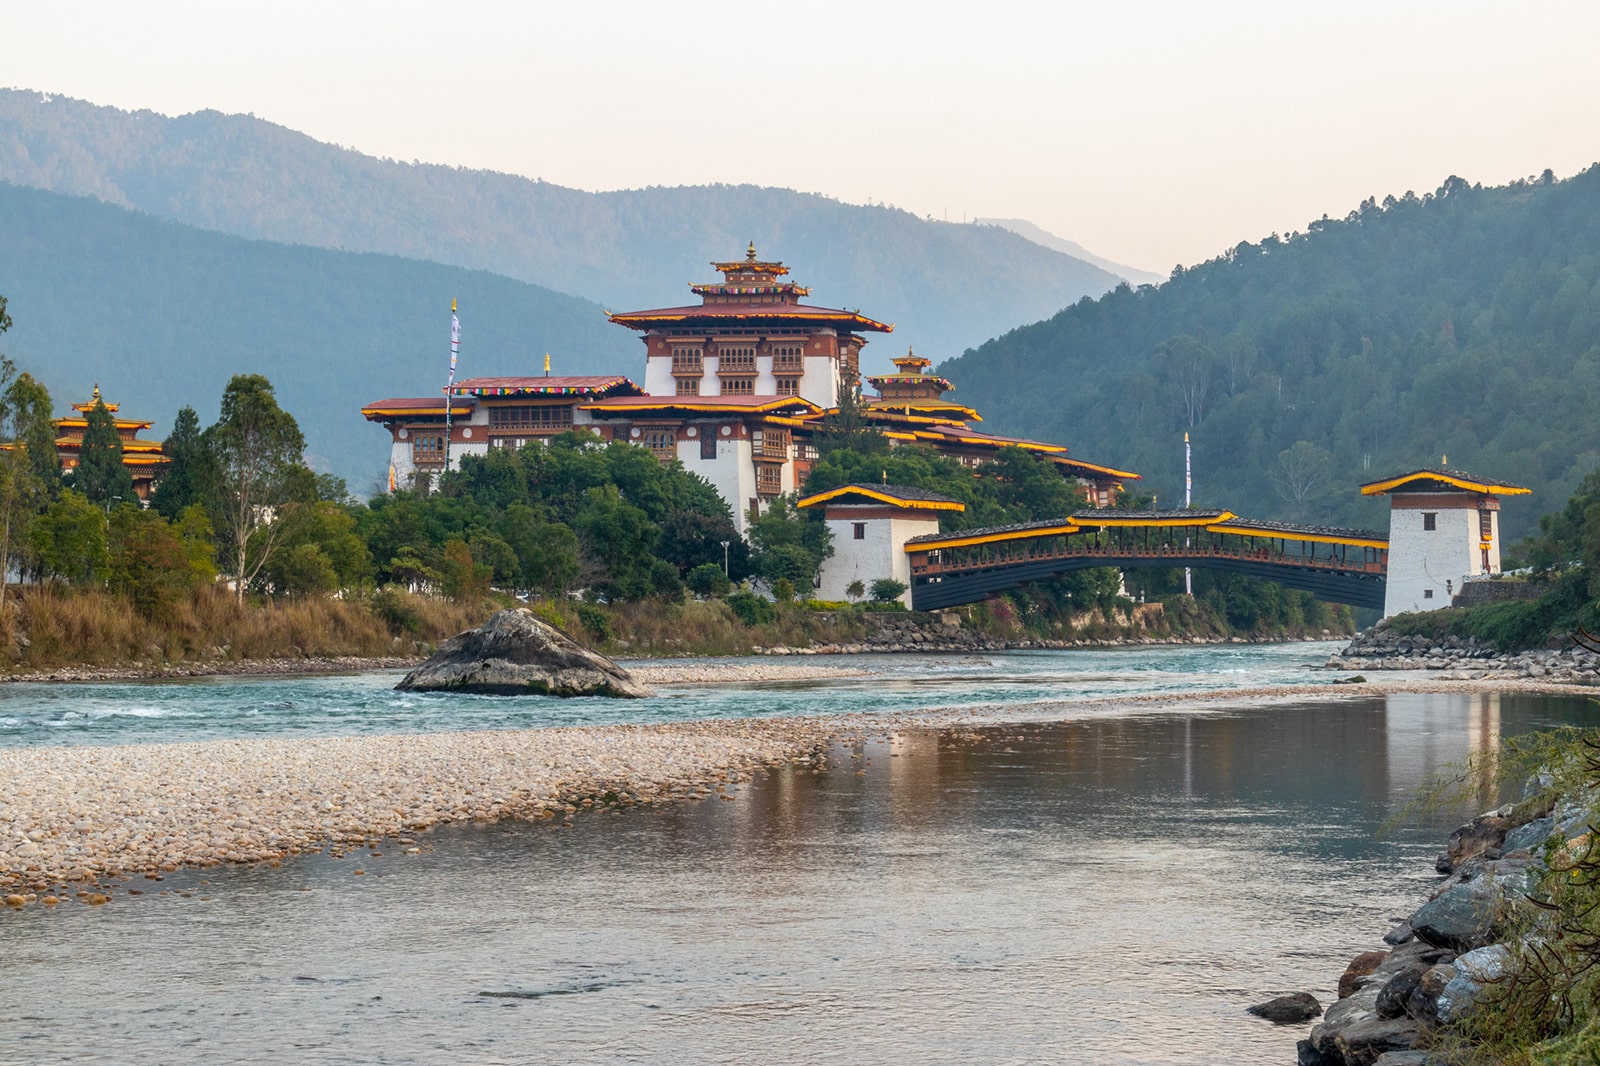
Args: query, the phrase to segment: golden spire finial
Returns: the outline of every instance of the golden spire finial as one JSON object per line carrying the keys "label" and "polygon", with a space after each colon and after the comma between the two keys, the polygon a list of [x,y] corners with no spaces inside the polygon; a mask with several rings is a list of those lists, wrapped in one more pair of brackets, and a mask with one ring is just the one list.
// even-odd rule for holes
{"label": "golden spire finial", "polygon": [[550,355],[547,351],[544,355],[544,372],[546,377],[548,377],[551,369],[551,359]]}
{"label": "golden spire finial", "polygon": [[750,240],[747,252],[747,260],[754,262],[757,255],[753,240]]}
{"label": "golden spire finial", "polygon": [[101,391],[97,382],[96,382],[93,388],[92,399],[98,403],[101,399]]}
{"label": "golden spire finial", "polygon": [[452,313],[457,313],[457,302],[456,298],[452,298]]}

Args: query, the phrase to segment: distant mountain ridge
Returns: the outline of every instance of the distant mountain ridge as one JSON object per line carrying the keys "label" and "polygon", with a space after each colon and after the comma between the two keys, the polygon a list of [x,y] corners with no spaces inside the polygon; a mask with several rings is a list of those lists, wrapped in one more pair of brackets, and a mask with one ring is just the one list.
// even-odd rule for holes
{"label": "distant mountain ridge", "polygon": [[461,376],[538,373],[544,351],[552,354],[555,373],[622,373],[642,382],[644,357],[635,334],[609,323],[597,304],[488,273],[391,256],[337,251],[241,238],[207,231],[87,199],[0,183],[0,293],[7,297],[14,326],[0,338],[0,348],[49,387],[58,414],[87,398],[97,382],[125,416],[154,420],[153,437],[163,436],[180,406],[193,405],[205,424],[215,420],[223,386],[234,373],[265,373],[305,433],[313,466],[345,476],[354,491],[369,493],[386,474],[388,436],[358,413],[362,404],[393,396],[439,395],[448,373],[449,298],[460,299],[462,330]]}
{"label": "distant mountain ridge", "polygon": [[1137,286],[1143,284],[1159,284],[1167,280],[1166,276],[1106,259],[1094,254],[1077,242],[1062,238],[1025,219],[1005,218],[975,218],[974,224],[997,226],[1015,233],[1035,243],[1099,267]]}
{"label": "distant mountain ridge", "polygon": [[383,160],[328,144],[254,117],[207,111],[171,118],[146,111],[132,112],[24,90],[0,90],[0,180],[130,207],[199,227],[251,238],[405,256],[489,271],[604,303],[615,311],[684,303],[686,282],[707,280],[710,261],[735,256],[753,239],[762,255],[785,260],[820,305],[853,307],[900,326],[894,338],[866,349],[866,369],[886,369],[888,359],[909,344],[933,358],[948,356],[1119,283],[1114,273],[993,226],[940,223],[890,208],[850,205],[821,196],[742,184],[591,193],[500,173]]}

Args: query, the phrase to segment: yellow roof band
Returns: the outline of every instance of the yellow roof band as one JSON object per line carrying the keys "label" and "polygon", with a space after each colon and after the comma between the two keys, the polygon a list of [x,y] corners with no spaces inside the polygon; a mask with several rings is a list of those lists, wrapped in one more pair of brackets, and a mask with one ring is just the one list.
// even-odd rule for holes
{"label": "yellow roof band", "polygon": [[1308,542],[1367,547],[1385,550],[1390,546],[1387,540],[1360,538],[1343,538],[1331,535],[1270,530],[1248,527],[1232,526],[1224,521],[1213,525],[1207,525],[1206,530],[1214,533]]}
{"label": "yellow roof band", "polygon": [[[443,408],[392,408],[370,407],[361,409],[360,413],[369,419],[375,416],[385,417],[418,416],[444,416],[445,412]],[[458,415],[466,416],[472,413],[472,407],[463,406],[450,408],[451,417]]]}
{"label": "yellow roof band", "polygon": [[1124,471],[1065,457],[1057,457],[1052,460],[1064,466],[1078,467],[1114,478],[1123,479],[1142,480],[1142,476],[1134,472]]}
{"label": "yellow roof band", "polygon": [[809,507],[824,503],[845,495],[861,495],[897,507],[925,510],[939,510],[963,512],[966,504],[955,501],[909,500],[859,486],[846,486],[814,495],[796,502],[797,507]]}
{"label": "yellow roof band", "polygon": [[1433,481],[1445,483],[1466,491],[1497,495],[1529,494],[1532,490],[1521,486],[1490,484],[1430,471],[1404,475],[1387,481],[1361,486],[1362,495],[1374,495],[1387,493],[1414,481]]}
{"label": "yellow roof band", "polygon": [[1013,540],[1055,535],[1069,535],[1083,532],[1082,527],[1071,523],[1059,526],[1047,527],[1034,527],[1026,529],[969,536],[954,534],[947,538],[936,541],[923,541],[915,543],[908,543],[905,547],[906,553],[950,549]]}

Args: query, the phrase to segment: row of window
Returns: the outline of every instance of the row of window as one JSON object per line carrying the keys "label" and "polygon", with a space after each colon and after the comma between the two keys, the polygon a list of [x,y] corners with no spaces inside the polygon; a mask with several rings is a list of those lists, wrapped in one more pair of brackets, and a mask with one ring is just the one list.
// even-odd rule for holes
{"label": "row of window", "polygon": [[573,408],[569,405],[530,405],[526,406],[495,406],[488,409],[490,427],[496,429],[545,429],[558,430],[572,427],[573,421]]}
{"label": "row of window", "polygon": [[[744,378],[729,378],[720,380],[720,395],[754,395],[754,381]],[[701,379],[697,377],[679,377],[675,383],[675,396],[700,396]],[[798,396],[800,379],[793,377],[778,377],[776,381],[776,396]]]}
{"label": "row of window", "polygon": [[[735,372],[755,373],[757,369],[757,351],[755,347],[722,347],[717,351],[719,371],[724,373]],[[802,373],[804,369],[804,345],[775,346],[772,353],[772,366],[774,373]],[[673,373],[700,374],[704,367],[704,348],[697,346],[674,346],[672,353]]]}

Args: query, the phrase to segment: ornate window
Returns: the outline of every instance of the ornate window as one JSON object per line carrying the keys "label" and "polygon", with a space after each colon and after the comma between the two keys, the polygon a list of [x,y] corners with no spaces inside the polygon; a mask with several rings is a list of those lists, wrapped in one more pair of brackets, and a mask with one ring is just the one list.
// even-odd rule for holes
{"label": "ornate window", "polygon": [[677,458],[676,437],[675,429],[669,427],[646,427],[637,442],[652,451],[659,460],[667,462]]}
{"label": "ornate window", "polygon": [[573,421],[573,407],[565,404],[551,405],[492,406],[488,408],[490,427],[491,431],[518,430],[531,430],[547,432],[560,432],[571,428]]}
{"label": "ornate window", "polygon": [[773,347],[773,374],[798,374],[803,373],[803,367],[804,349],[803,344],[784,344]]}
{"label": "ornate window", "polygon": [[1430,531],[1436,530],[1437,513],[1433,512],[1424,512],[1422,516],[1423,520],[1423,530]]}
{"label": "ornate window", "polygon": [[741,395],[746,396],[754,394],[754,380],[746,378],[721,379],[721,395]]}
{"label": "ornate window", "polygon": [[777,377],[776,382],[776,393],[780,396],[799,396],[799,377]]}
{"label": "ornate window", "polygon": [[705,460],[715,460],[717,456],[717,442],[713,427],[706,426],[701,429],[700,446],[700,459]]}
{"label": "ornate window", "polygon": [[700,375],[703,371],[703,349],[698,346],[674,346],[672,352],[672,373],[678,374]]}
{"label": "ornate window", "polygon": [[444,455],[444,438],[442,434],[421,434],[412,436],[412,454],[413,462],[419,464],[442,462]]}
{"label": "ornate window", "polygon": [[764,496],[774,496],[781,495],[781,472],[783,468],[779,465],[759,464],[756,468],[756,485],[758,494]]}
{"label": "ornate window", "polygon": [[676,396],[699,396],[700,378],[696,377],[687,378],[677,378],[676,383]]}
{"label": "ornate window", "polygon": [[756,350],[754,346],[736,346],[734,347],[719,347],[718,352],[718,374],[756,374]]}

